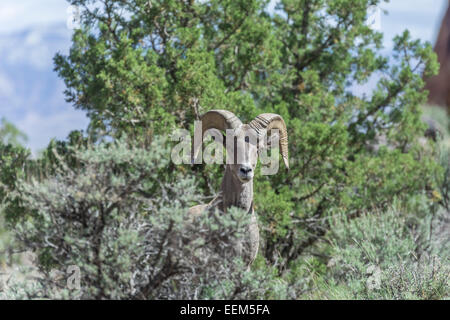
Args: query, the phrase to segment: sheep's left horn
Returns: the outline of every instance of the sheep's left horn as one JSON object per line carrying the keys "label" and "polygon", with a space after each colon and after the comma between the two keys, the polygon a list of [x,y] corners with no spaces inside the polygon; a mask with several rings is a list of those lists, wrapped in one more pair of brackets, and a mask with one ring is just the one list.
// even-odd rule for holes
{"label": "sheep's left horn", "polygon": [[257,131],[258,135],[262,136],[265,133],[269,133],[271,129],[278,129],[280,135],[279,144],[280,152],[283,158],[286,168],[289,169],[288,148],[288,138],[286,125],[283,119],[280,115],[276,114],[269,113],[261,114],[249,123],[249,127],[250,126]]}
{"label": "sheep's left horn", "polygon": [[[225,110],[210,110],[204,114],[201,118],[202,123],[201,140],[203,144],[203,136],[206,131],[210,129],[216,129],[221,131],[225,131],[228,129],[235,129],[241,126],[242,122],[232,112]],[[197,158],[202,144],[198,145],[193,145],[193,161]]]}

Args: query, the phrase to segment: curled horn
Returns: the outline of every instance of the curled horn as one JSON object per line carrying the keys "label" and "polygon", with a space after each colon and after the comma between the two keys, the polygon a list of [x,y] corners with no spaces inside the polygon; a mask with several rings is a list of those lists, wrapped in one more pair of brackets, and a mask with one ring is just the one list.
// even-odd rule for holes
{"label": "curled horn", "polygon": [[[235,129],[241,126],[242,122],[232,112],[225,110],[212,110],[205,113],[201,118],[202,123],[201,142],[203,142],[203,137],[205,132],[210,129],[217,129],[223,131],[230,129]],[[194,155],[193,159],[197,158],[202,143],[194,147]]]}
{"label": "curled horn", "polygon": [[261,114],[249,123],[249,126],[256,130],[259,136],[269,133],[271,129],[278,129],[280,135],[279,144],[280,152],[283,158],[286,168],[289,169],[288,150],[288,140],[286,124],[281,116],[277,114],[265,113]]}
{"label": "curled horn", "polygon": [[202,136],[208,130],[214,128],[219,130],[224,131],[228,129],[234,129],[240,127],[242,123],[232,112],[224,110],[212,110],[207,112],[201,117],[202,125]]}

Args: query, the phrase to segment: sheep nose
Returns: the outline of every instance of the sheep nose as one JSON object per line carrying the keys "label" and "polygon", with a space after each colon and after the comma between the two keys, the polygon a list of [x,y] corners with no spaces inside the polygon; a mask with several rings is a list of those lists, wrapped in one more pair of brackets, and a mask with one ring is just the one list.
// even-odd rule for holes
{"label": "sheep nose", "polygon": [[241,173],[245,174],[246,175],[252,171],[252,168],[249,166],[242,166],[240,169]]}

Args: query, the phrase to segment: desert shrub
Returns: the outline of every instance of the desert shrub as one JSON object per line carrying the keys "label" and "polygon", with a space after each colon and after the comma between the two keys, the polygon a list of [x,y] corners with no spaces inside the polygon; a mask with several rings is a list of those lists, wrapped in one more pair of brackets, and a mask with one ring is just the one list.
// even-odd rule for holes
{"label": "desert shrub", "polygon": [[4,206],[3,212],[4,218],[11,218],[16,215],[16,214],[19,209],[19,200],[11,197],[7,198],[10,192],[14,190],[16,181],[25,175],[24,167],[25,168],[30,156],[30,152],[21,146],[14,146],[10,144],[4,144],[0,142],[0,201]]}
{"label": "desert shrub", "polygon": [[326,273],[316,279],[314,283],[319,293],[314,293],[314,297],[319,297],[333,299],[439,299],[448,298],[450,294],[449,274],[450,270],[448,256],[439,256],[422,242],[418,240],[423,229],[413,228],[407,222],[408,218],[401,209],[392,208],[385,212],[372,211],[350,221],[343,215],[333,218],[329,239],[332,243]]}
{"label": "desert shrub", "polygon": [[0,271],[4,268],[8,262],[12,261],[12,254],[14,251],[13,239],[6,228],[6,221],[13,217],[21,210],[19,198],[10,197],[10,193],[15,189],[15,183],[20,177],[24,177],[25,173],[24,169],[30,158],[30,152],[20,144],[27,140],[26,135],[19,130],[11,123],[4,119],[1,119],[0,124]]}
{"label": "desert shrub", "polygon": [[[186,216],[189,205],[199,197],[192,179],[180,176],[173,182],[164,181],[159,172],[168,164],[170,152],[158,138],[146,149],[129,146],[124,139],[116,142],[74,150],[72,156],[79,166],[72,168],[60,161],[54,173],[40,180],[24,179],[19,181],[15,193],[29,211],[15,224],[14,234],[20,245],[36,252],[39,275],[34,281],[15,281],[4,295],[10,298],[156,299],[265,297],[269,289],[277,299],[287,289],[282,283],[270,280],[270,274],[259,272],[246,272],[246,266],[239,258],[238,247],[245,251],[245,246],[240,245],[248,223],[248,215],[236,209],[224,215],[217,212],[195,218]],[[65,270],[72,267],[79,271],[80,287],[67,289],[67,282],[73,274],[63,274],[55,278],[55,270]]]}
{"label": "desert shrub", "polygon": [[8,253],[7,255],[8,250],[11,246],[11,240],[8,232],[5,226],[3,210],[3,208],[0,208],[0,270],[1,270],[6,266]]}

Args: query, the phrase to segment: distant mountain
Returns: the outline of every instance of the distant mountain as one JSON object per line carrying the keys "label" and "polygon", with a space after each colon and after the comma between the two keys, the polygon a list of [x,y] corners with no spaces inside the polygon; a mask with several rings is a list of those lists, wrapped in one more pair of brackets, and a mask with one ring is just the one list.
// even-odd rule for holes
{"label": "distant mountain", "polygon": [[53,70],[53,57],[57,52],[68,53],[70,46],[71,32],[64,23],[55,25],[41,25],[17,32],[6,34],[0,34],[0,118],[5,117],[14,123],[29,136],[29,146],[34,150],[45,147],[51,137],[64,138],[72,129],[84,129],[87,124],[87,120],[83,112],[75,110],[72,106],[65,102],[63,91],[65,87],[63,82]]}

